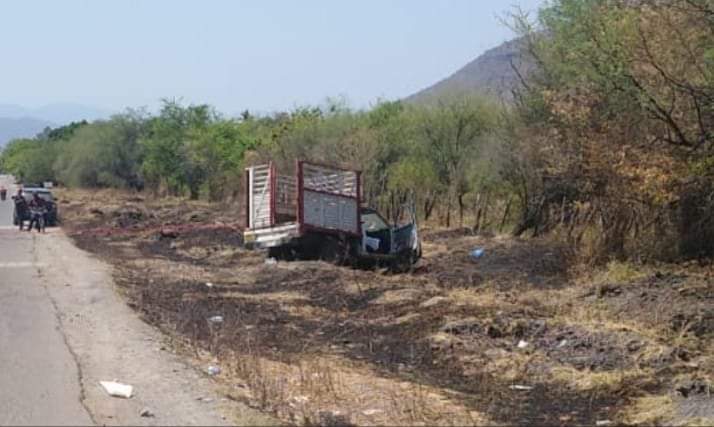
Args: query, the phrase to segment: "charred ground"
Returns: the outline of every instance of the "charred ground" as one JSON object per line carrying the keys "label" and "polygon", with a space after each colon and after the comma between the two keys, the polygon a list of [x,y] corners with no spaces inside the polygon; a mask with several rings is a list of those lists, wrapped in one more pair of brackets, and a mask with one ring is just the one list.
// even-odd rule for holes
{"label": "charred ground", "polygon": [[[593,272],[573,265],[567,249],[551,241],[470,235],[469,230],[425,231],[424,260],[409,274],[348,269],[319,262],[265,263],[265,253],[243,250],[236,208],[181,200],[151,199],[125,193],[71,191],[60,194],[64,226],[79,246],[113,263],[120,291],[145,320],[172,335],[177,346],[201,359],[216,360],[226,369],[221,378],[233,398],[245,400],[294,423],[371,424],[435,424],[494,423],[513,424],[591,424],[604,420],[629,423],[680,422],[711,418],[709,386],[714,366],[710,341],[714,328],[714,304],[710,268],[696,265],[635,266],[617,263]],[[475,246],[486,248],[486,256],[474,262],[468,253]],[[221,325],[206,320],[216,315],[224,316]]]}

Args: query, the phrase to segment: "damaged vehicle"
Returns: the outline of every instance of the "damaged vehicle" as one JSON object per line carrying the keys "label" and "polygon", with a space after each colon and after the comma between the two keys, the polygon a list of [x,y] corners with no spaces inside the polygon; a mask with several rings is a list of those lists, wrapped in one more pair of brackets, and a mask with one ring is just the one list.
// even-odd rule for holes
{"label": "damaged vehicle", "polygon": [[422,253],[414,207],[408,209],[409,221],[402,225],[391,225],[376,210],[362,206],[360,172],[306,161],[297,161],[294,168],[294,175],[280,175],[274,163],[246,168],[246,225],[243,239],[248,248],[268,248],[269,256],[281,259],[320,259],[341,264],[364,265],[386,265],[394,267],[410,266],[420,259]]}

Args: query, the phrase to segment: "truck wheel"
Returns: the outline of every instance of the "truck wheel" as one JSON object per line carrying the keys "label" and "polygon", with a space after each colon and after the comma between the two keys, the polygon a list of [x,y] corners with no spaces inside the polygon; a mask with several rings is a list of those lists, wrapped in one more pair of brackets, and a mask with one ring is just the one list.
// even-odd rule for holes
{"label": "truck wheel", "polygon": [[280,246],[276,247],[272,247],[268,249],[268,257],[273,258],[277,260],[288,261],[294,261],[296,257],[295,252],[292,247],[286,246]]}
{"label": "truck wheel", "polygon": [[319,251],[319,258],[320,260],[338,265],[344,265],[349,258],[349,246],[341,239],[330,237],[326,237],[320,246]]}
{"label": "truck wheel", "polygon": [[412,271],[414,264],[419,260],[418,255],[416,251],[408,251],[400,255],[390,263],[390,268],[393,272],[398,273],[407,273]]}
{"label": "truck wheel", "polygon": [[281,258],[281,253],[280,247],[272,247],[268,248],[268,258],[273,258],[277,260]]}

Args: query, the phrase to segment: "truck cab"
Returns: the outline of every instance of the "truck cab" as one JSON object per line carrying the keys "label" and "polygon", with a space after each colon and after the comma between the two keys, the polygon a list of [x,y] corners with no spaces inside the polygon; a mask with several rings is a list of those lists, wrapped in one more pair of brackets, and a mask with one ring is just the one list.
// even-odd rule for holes
{"label": "truck cab", "polygon": [[421,257],[421,245],[418,236],[418,232],[414,215],[411,215],[411,222],[403,225],[390,225],[376,210],[369,208],[361,208],[360,212],[361,214],[362,230],[363,234],[360,247],[361,255],[366,257],[383,258],[395,257],[396,256],[406,257],[415,261]]}

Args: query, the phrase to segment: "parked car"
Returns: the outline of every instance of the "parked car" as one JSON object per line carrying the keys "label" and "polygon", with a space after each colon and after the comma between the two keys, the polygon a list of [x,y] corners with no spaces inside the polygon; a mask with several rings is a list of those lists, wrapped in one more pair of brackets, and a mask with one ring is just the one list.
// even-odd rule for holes
{"label": "parked car", "polygon": [[390,224],[375,210],[361,205],[361,191],[360,172],[307,162],[296,162],[295,176],[279,175],[274,164],[249,167],[246,171],[247,190],[245,243],[247,247],[268,248],[271,256],[282,258],[317,258],[344,263],[359,263],[366,262],[402,266],[414,264],[422,255],[414,209],[409,210],[410,217],[408,223],[400,226]]}
{"label": "parked car", "polygon": [[[46,219],[48,226],[56,226],[59,221],[58,209],[56,201],[55,201],[52,193],[49,189],[41,187],[29,187],[23,187],[23,195],[28,204],[31,201],[34,193],[37,193],[44,201],[48,203],[48,211]],[[29,220],[29,218],[20,218],[17,211],[14,209],[13,216],[13,221],[14,225],[18,226],[21,220]]]}

